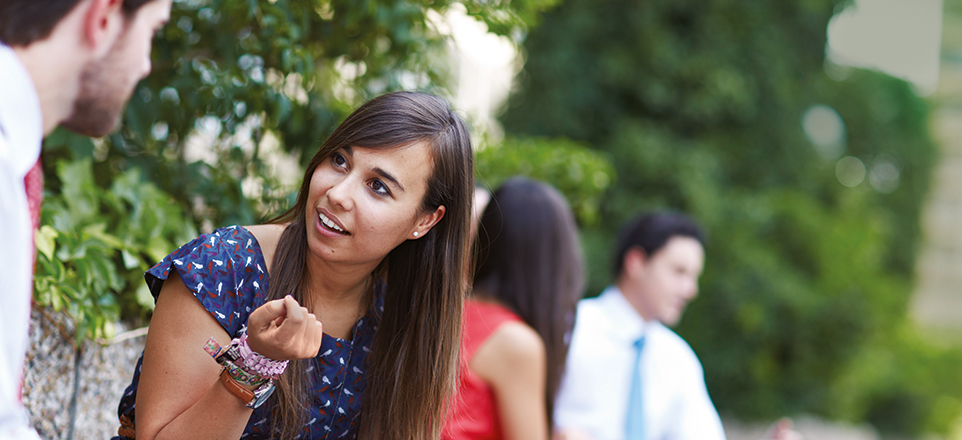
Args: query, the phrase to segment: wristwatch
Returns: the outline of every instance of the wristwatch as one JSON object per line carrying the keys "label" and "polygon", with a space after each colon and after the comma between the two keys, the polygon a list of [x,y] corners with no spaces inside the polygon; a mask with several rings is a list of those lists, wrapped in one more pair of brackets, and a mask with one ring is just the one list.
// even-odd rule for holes
{"label": "wristwatch", "polygon": [[225,366],[220,375],[220,380],[228,391],[244,403],[246,407],[254,409],[260,407],[271,395],[276,389],[272,378],[252,391],[240,385],[229,373]]}

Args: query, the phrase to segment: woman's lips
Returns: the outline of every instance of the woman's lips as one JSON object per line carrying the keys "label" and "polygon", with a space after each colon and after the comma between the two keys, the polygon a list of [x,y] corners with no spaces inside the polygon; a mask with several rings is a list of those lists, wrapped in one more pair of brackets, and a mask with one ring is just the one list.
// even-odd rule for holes
{"label": "woman's lips", "polygon": [[339,234],[350,235],[350,232],[348,232],[337,218],[322,208],[318,210],[318,221],[323,228],[332,232]]}

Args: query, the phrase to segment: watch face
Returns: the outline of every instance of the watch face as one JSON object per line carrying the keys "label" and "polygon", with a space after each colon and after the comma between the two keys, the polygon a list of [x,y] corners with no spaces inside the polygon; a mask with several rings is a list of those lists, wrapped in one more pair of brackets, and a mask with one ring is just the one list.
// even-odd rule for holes
{"label": "watch face", "polygon": [[258,408],[271,396],[275,389],[275,386],[272,379],[265,384],[253,391],[255,396],[254,400],[250,406],[252,408]]}

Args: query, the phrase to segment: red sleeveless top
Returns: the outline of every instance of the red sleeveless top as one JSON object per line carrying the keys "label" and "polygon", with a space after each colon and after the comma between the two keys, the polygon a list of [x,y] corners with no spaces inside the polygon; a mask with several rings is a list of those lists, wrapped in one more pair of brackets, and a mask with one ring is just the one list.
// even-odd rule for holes
{"label": "red sleeveless top", "polygon": [[446,440],[498,440],[503,439],[495,396],[490,386],[469,368],[469,362],[477,351],[501,325],[507,322],[522,322],[521,318],[503,306],[468,299],[465,304],[461,351],[461,366],[459,387],[450,412],[443,429],[441,439]]}

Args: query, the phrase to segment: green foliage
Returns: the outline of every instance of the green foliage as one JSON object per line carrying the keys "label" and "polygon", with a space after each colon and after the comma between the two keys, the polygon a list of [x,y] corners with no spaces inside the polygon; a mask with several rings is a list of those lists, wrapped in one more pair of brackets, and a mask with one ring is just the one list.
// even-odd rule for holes
{"label": "green foliage", "polygon": [[565,139],[522,138],[510,137],[499,144],[486,147],[477,152],[475,166],[477,180],[493,190],[510,177],[521,175],[544,181],[552,185],[565,195],[581,225],[597,225],[600,219],[599,212],[601,199],[614,180],[614,168],[601,153],[588,149],[585,145]]}
{"label": "green foliage", "polygon": [[[275,143],[305,164],[341,119],[364,100],[384,92],[401,89],[423,89],[444,95],[446,72],[444,36],[438,31],[435,19],[455,2],[415,0],[317,1],[295,0],[258,1],[192,0],[175,2],[170,22],[154,45],[154,73],[139,86],[129,106],[122,132],[109,140],[108,160],[142,168],[149,178],[191,210],[194,218],[207,220],[213,224],[254,223],[284,207],[293,185],[271,179],[276,172],[266,161],[265,144]],[[511,2],[464,1],[466,8],[504,35],[522,32],[539,11],[551,6],[555,0],[530,0]],[[201,128],[216,140],[201,154],[186,140]],[[240,183],[245,181],[260,191],[242,190]],[[215,160],[198,161],[195,156],[207,154]]]}
{"label": "green foliage", "polygon": [[152,184],[143,181],[138,170],[134,169],[119,175],[109,188],[101,188],[95,183],[90,159],[59,163],[57,173],[61,181],[71,183],[63,187],[63,193],[46,198],[43,206],[42,225],[36,239],[38,254],[35,282],[35,298],[39,304],[49,306],[70,316],[75,324],[75,342],[79,343],[90,337],[111,337],[113,323],[119,319],[122,310],[135,313],[153,309],[153,299],[143,281],[143,272],[181,243],[196,235],[196,231],[169,197]]}
{"label": "green foliage", "polygon": [[[611,156],[619,179],[602,204],[600,226],[584,231],[589,268],[589,295],[597,294],[611,280],[609,250],[619,225],[642,210],[667,208],[689,212],[709,230],[706,272],[701,281],[701,297],[692,303],[678,331],[701,356],[712,397],[721,411],[743,418],[766,419],[803,412],[857,420],[888,420],[887,429],[944,431],[959,405],[940,404],[948,391],[909,386],[911,376],[903,376],[883,392],[869,384],[849,381],[853,372],[865,368],[869,353],[887,352],[896,357],[917,353],[894,341],[904,324],[919,236],[919,214],[937,151],[928,134],[928,105],[905,83],[878,73],[834,68],[829,78],[824,63],[827,22],[846,2],[830,0],[763,1],[613,0],[601,7],[588,0],[569,0],[547,15],[524,43],[528,58],[521,87],[502,119],[509,134],[573,138]],[[833,108],[844,122],[845,132],[837,153],[820,151],[806,136],[802,122],[805,112],[817,104]],[[841,185],[837,169],[841,156],[852,156],[866,167],[868,176],[852,188]],[[881,182],[883,169],[895,170],[895,181]],[[834,392],[848,379],[845,398]]]}

